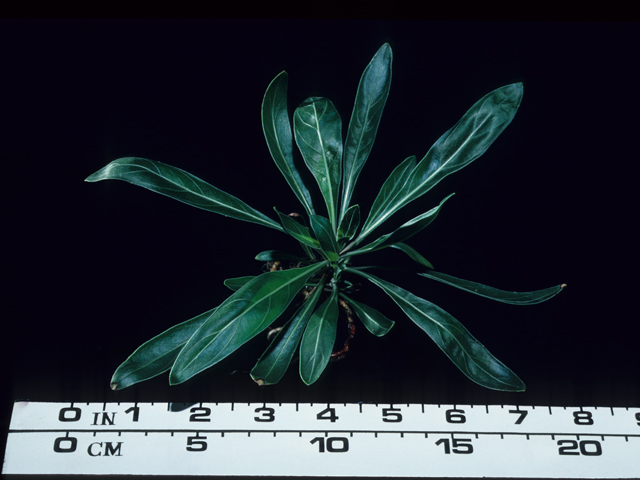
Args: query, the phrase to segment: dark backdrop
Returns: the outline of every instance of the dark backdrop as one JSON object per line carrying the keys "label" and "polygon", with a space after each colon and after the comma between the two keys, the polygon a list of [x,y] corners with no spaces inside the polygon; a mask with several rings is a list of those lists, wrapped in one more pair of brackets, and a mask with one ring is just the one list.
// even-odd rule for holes
{"label": "dark backdrop", "polygon": [[[637,267],[637,121],[639,76],[637,66],[638,25],[630,23],[319,21],[62,20],[56,21],[2,21],[3,170],[5,230],[4,365],[2,419],[6,431],[12,401],[100,401],[347,402],[639,406],[640,390],[635,271]],[[460,373],[438,348],[377,290],[362,293],[398,323],[385,339],[377,339],[360,328],[347,358],[331,365],[317,383],[307,388],[293,367],[278,386],[258,387],[247,374],[267,342],[261,336],[218,365],[179,386],[169,387],[166,375],[119,392],[109,390],[110,375],[136,347],[161,331],[218,305],[230,292],[221,284],[225,278],[259,273],[262,265],[252,258],[262,250],[297,246],[279,232],[199,210],[123,182],[84,183],[84,178],[119,156],[142,156],[178,166],[238,197],[274,218],[273,205],[286,212],[300,208],[267,151],[260,123],[260,105],[267,85],[281,70],[288,70],[290,112],[309,95],[331,98],[347,124],[360,75],[375,52],[386,41],[394,48],[393,83],[374,149],[354,196],[366,212],[389,171],[411,154],[419,157],[483,95],[507,83],[524,82],[525,95],[514,121],[481,159],[443,181],[407,210],[404,220],[429,209],[451,192],[457,192],[434,223],[410,241],[442,272],[509,290],[530,290],[566,283],[567,289],[549,302],[529,307],[503,305],[411,275],[386,276],[448,310],[528,384],[526,393],[501,393],[477,386]],[[407,264],[401,254],[388,254],[381,259],[402,266]]]}

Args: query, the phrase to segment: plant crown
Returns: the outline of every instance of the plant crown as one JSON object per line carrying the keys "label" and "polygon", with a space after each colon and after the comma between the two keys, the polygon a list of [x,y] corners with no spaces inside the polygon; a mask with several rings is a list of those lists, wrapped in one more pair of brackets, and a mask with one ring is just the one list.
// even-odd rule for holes
{"label": "plant crown", "polygon": [[[375,309],[352,298],[356,286],[345,277],[364,279],[387,294],[416,325],[421,328],[465,375],[482,386],[496,390],[524,391],[524,383],[467,331],[459,321],[438,306],[370,273],[371,267],[352,267],[351,260],[367,253],[387,248],[399,249],[416,262],[422,271],[418,275],[505,303],[527,305],[542,302],[556,295],[565,285],[529,292],[508,292],[436,272],[428,260],[406,242],[434,220],[451,194],[436,206],[391,231],[377,236],[391,216],[429,191],[439,181],[481,156],[512,120],[524,95],[521,82],[496,89],[475,103],[452,128],[442,135],[419,162],[414,155],[401,162],[385,180],[366,218],[362,217],[359,205],[351,203],[355,186],[372,148],[391,83],[392,49],[387,43],[378,50],[361,77],[344,143],[341,118],[329,99],[310,96],[293,113],[293,134],[287,106],[287,72],[280,73],[268,86],[262,104],[262,124],[267,144],[275,163],[304,208],[304,214],[284,214],[276,210],[277,222],[231,195],[178,168],[155,161],[134,157],[118,158],[86,179],[89,183],[113,178],[126,181],[202,209],[279,230],[300,242],[301,254],[269,250],[259,253],[255,259],[267,263],[268,271],[261,275],[227,279],[224,284],[235,292],[217,307],[173,327],[143,344],[117,369],[111,381],[112,389],[121,389],[168,371],[170,384],[179,384],[212,366],[267,329],[274,337],[250,374],[259,385],[277,384],[298,352],[300,377],[307,385],[316,382],[332,358],[344,355],[355,329],[355,316],[370,333],[383,337],[395,323]],[[323,199],[325,206],[313,205],[308,183],[304,182],[293,154],[294,139]],[[341,351],[334,352],[338,319],[346,317],[350,335]]]}

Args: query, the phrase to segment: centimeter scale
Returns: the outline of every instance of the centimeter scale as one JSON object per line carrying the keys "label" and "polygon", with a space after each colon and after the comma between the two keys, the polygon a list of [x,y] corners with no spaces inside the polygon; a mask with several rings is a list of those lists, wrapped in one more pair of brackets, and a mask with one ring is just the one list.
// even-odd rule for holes
{"label": "centimeter scale", "polygon": [[288,476],[445,477],[640,478],[640,408],[515,406],[501,405],[339,404],[200,403],[191,405],[159,403],[48,403],[16,402],[13,409],[3,469],[3,474],[72,474]]}

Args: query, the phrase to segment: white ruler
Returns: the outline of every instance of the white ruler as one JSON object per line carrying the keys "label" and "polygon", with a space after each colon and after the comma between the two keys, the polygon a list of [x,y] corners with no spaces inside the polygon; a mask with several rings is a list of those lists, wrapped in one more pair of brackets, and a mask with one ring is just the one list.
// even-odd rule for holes
{"label": "white ruler", "polygon": [[275,404],[203,403],[180,407],[165,403],[42,403],[18,402],[14,404],[2,474],[110,474],[246,476],[437,477],[640,478],[640,408],[515,406],[501,405],[347,404]]}

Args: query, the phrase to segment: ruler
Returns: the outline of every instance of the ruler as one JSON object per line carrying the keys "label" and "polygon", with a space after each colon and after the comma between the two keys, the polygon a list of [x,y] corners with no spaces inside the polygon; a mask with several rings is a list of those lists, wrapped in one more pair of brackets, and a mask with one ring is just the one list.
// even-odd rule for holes
{"label": "ruler", "polygon": [[8,435],[3,474],[153,475],[402,477],[621,478],[640,478],[640,408],[482,405],[274,403],[201,403],[188,405],[161,403],[49,403],[15,402]]}

